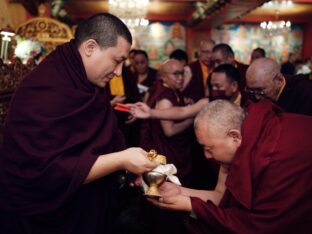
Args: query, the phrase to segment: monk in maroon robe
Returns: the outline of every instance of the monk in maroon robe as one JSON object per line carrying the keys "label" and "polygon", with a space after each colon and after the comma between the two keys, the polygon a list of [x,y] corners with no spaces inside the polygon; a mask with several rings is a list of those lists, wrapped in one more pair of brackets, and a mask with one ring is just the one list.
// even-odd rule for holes
{"label": "monk in maroon robe", "polygon": [[207,82],[209,75],[211,72],[213,68],[212,57],[212,50],[215,44],[215,42],[211,40],[203,40],[200,42],[199,49],[199,56],[198,60],[193,62],[189,65],[192,73],[192,77],[189,83],[183,91],[183,94],[187,97],[192,98],[195,102],[202,98],[206,97],[206,91],[208,82]]}
{"label": "monk in maroon robe", "polygon": [[135,72],[133,73],[132,74],[138,86],[142,99],[143,99],[150,87],[152,87],[154,83],[157,79],[157,70],[151,67],[149,67],[149,58],[147,53],[143,50],[136,50],[133,57],[134,63]]}
{"label": "monk in maroon robe", "polygon": [[[152,119],[143,121],[141,132],[141,137],[140,146],[146,150],[155,149],[158,153],[167,156],[167,163],[176,165],[177,170],[177,174],[182,184],[189,185],[191,180],[192,158],[192,148],[190,143],[192,135],[190,126],[192,125],[194,119],[188,119],[177,121],[167,121]],[[183,74],[184,70],[182,65],[179,61],[171,59],[165,62],[160,69],[160,73],[162,80],[162,84],[160,81],[156,82],[153,88],[147,104],[158,109],[165,109],[174,106],[185,106],[183,97],[179,91],[183,86]],[[142,203],[141,219],[141,223],[150,227],[151,230],[145,232],[148,233],[163,233],[165,234],[174,233],[181,234],[186,232],[182,225],[181,215],[165,211],[160,210],[150,204]]]}
{"label": "monk in maroon robe", "polygon": [[138,148],[124,150],[123,138],[117,128],[116,120],[109,102],[108,90],[103,88],[114,75],[120,75],[123,63],[127,57],[132,41],[131,34],[123,22],[113,15],[102,13],[89,18],[78,27],[75,36],[75,40],[58,47],[35,69],[23,81],[12,99],[6,121],[3,143],[1,147],[0,168],[0,233],[25,233],[29,234],[70,233],[94,234],[99,233],[111,233],[115,222],[118,201],[116,173],[123,168],[138,175],[157,166],[146,158],[146,152]]}
{"label": "monk in maroon robe", "polygon": [[[310,142],[312,135],[312,118],[308,116],[287,113],[283,113],[281,109],[270,102],[265,100],[249,105],[246,114],[241,108],[223,100],[218,100],[210,103],[198,115],[195,120],[195,126],[197,138],[204,148],[206,157],[211,157],[220,162],[221,166],[228,169],[227,177],[220,193],[204,192],[183,188],[171,187],[171,191],[163,192],[163,200],[152,202],[161,207],[192,212],[192,217],[185,217],[187,226],[192,233],[310,233],[312,229],[312,204],[310,200],[312,193],[311,177],[312,173],[312,146]],[[223,199],[218,200],[216,196]]]}
{"label": "monk in maroon robe", "polygon": [[223,64],[230,64],[237,68],[240,74],[239,87],[243,100],[249,100],[252,98],[249,94],[249,93],[245,92],[246,80],[246,72],[248,68],[248,65],[239,62],[235,60],[235,55],[233,50],[230,45],[223,43],[221,43],[216,45],[213,49],[213,51],[212,58],[214,62],[214,66],[216,67]]}
{"label": "monk in maroon robe", "polygon": [[308,115],[312,116],[312,80],[307,79],[301,76],[288,76],[286,77],[282,74],[280,72],[279,64],[274,60],[270,58],[259,58],[253,62],[250,66],[247,71],[247,91],[253,95],[256,100],[259,100],[265,98],[277,104],[281,107],[287,112]]}
{"label": "monk in maroon robe", "polygon": [[[183,184],[189,184],[191,176],[192,155],[190,143],[191,139],[191,129],[189,128],[193,122],[192,118],[180,121],[166,121],[154,119],[145,120],[142,127],[141,138],[141,146],[145,149],[155,149],[158,153],[166,156],[168,163],[172,163],[178,168],[178,176]],[[176,60],[170,60],[163,64],[161,69],[163,84],[155,86],[151,96],[150,97],[147,104],[153,108],[163,109],[175,106],[185,106],[183,97],[179,91],[180,85],[183,85],[183,66]]]}

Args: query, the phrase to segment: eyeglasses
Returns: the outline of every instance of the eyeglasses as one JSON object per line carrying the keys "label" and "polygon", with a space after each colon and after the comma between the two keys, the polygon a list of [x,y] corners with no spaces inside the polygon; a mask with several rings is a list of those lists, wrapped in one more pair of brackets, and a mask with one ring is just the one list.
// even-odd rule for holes
{"label": "eyeglasses", "polygon": [[[244,90],[245,90],[245,92],[252,95],[265,96],[265,88],[256,88],[252,89],[246,86]],[[279,77],[280,73],[279,72],[277,73],[273,76],[272,81],[273,81]]]}
{"label": "eyeglasses", "polygon": [[244,90],[245,90],[245,92],[252,95],[265,96],[265,93],[263,89],[251,89],[246,86]]}

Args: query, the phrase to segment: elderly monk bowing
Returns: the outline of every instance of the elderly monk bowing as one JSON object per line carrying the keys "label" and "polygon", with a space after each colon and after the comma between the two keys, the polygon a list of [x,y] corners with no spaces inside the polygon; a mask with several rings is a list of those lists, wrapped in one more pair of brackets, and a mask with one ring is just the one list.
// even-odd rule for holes
{"label": "elderly monk bowing", "polygon": [[145,151],[139,148],[132,148],[125,150],[123,139],[118,130],[116,120],[110,105],[107,84],[114,75],[120,75],[123,63],[127,57],[132,41],[131,34],[123,22],[113,15],[103,13],[91,17],[78,26],[74,40],[60,46],[54,51],[31,73],[26,77],[17,90],[11,103],[6,122],[3,145],[1,149],[0,166],[0,233],[58,234],[79,233],[87,234],[111,233],[115,221],[118,185],[115,172],[124,169],[139,175],[158,166],[147,159]]}
{"label": "elderly monk bowing", "polygon": [[210,195],[203,196],[203,191],[187,189],[165,184],[166,189],[163,193],[164,197],[159,202],[151,200],[154,204],[163,208],[192,212],[194,218],[186,217],[186,224],[191,233],[310,233],[312,229],[312,204],[310,200],[312,193],[312,184],[310,180],[312,173],[312,146],[310,142],[312,135],[312,118],[308,116],[286,113],[272,103],[265,100],[249,105],[246,114],[242,108],[223,100],[217,100],[208,104],[198,115],[195,120],[195,128],[197,139],[203,146],[207,158],[215,158],[223,167],[228,168],[228,174],[225,183],[226,189],[219,203]]}
{"label": "elderly monk bowing", "polygon": [[287,112],[309,115],[312,116],[312,81],[302,77],[298,77],[294,76],[285,77],[280,71],[280,65],[274,60],[270,58],[259,58],[252,63],[248,69],[246,78],[247,84],[246,90],[249,94],[253,95],[256,100],[259,100],[264,98],[276,103],[281,107]]}

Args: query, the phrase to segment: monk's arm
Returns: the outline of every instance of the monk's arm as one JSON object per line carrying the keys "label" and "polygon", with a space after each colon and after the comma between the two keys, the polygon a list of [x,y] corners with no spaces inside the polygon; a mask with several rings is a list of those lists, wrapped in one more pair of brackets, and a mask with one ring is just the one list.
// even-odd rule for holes
{"label": "monk's arm", "polygon": [[203,98],[196,102],[195,104],[181,107],[174,107],[168,108],[164,110],[156,109],[151,109],[151,118],[159,119],[176,120],[181,120],[195,117],[197,114],[203,107],[205,105],[209,102],[207,98]]}
{"label": "monk's arm", "polygon": [[[174,135],[178,134],[183,131],[188,127],[192,125],[193,121],[193,119],[187,119],[177,123],[173,121],[167,120],[160,120],[161,124],[164,134],[168,137],[174,136]],[[168,100],[167,99],[163,99],[156,103],[156,109],[167,109],[171,107],[172,107],[172,103]]]}
{"label": "monk's arm", "polygon": [[208,103],[208,99],[207,98],[203,98],[195,103],[196,104],[181,107],[173,106],[169,108],[165,109],[151,109],[147,104],[140,102],[139,102],[135,104],[127,104],[131,109],[131,113],[134,117],[144,119],[151,118],[155,119],[174,120],[179,120],[184,119],[191,118],[195,117],[198,112]]}
{"label": "monk's arm", "polygon": [[228,172],[228,169],[222,166],[221,166],[219,170],[219,172],[217,184],[214,190],[210,191],[206,190],[199,190],[191,189],[183,187],[181,189],[182,191],[182,195],[188,196],[197,197],[203,200],[203,201],[207,201],[210,200],[214,205],[218,206],[223,196],[226,189],[225,183]]}
{"label": "monk's arm", "polygon": [[91,168],[84,182],[86,184],[119,170],[128,170],[128,171],[139,175],[147,171],[151,170],[157,166],[157,163],[151,161],[146,157],[146,153],[143,149],[139,148],[130,148],[122,151],[99,156]]}

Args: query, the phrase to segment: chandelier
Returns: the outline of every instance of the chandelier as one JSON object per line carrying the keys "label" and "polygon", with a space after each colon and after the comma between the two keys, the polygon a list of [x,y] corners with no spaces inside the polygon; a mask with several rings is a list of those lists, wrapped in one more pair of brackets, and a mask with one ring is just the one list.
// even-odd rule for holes
{"label": "chandelier", "polygon": [[149,22],[148,20],[144,18],[146,16],[149,0],[109,0],[109,12],[115,15],[121,19],[128,27],[133,33],[139,31],[143,30],[148,26]]}
{"label": "chandelier", "polygon": [[266,22],[262,22],[260,23],[260,27],[270,36],[276,36],[281,35],[287,32],[290,32],[291,30],[291,22],[289,21],[270,21]]}
{"label": "chandelier", "polygon": [[275,21],[261,22],[260,25],[261,29],[270,37],[275,36],[283,35],[283,34],[291,31],[291,22],[289,21],[283,21],[279,20],[279,16],[280,12],[283,8],[289,8],[293,6],[293,2],[289,0],[277,1],[279,0],[274,0],[264,4],[262,7],[265,8],[275,9],[275,16],[276,20]]}

